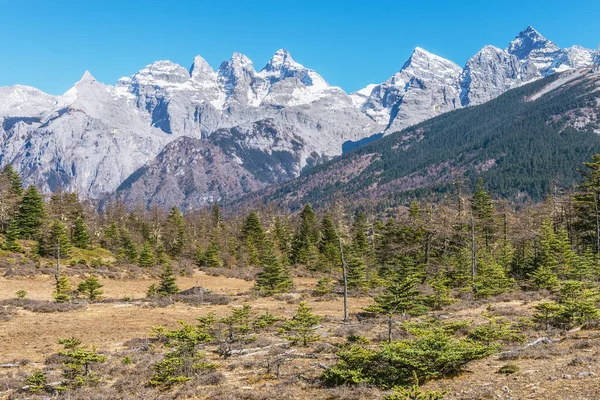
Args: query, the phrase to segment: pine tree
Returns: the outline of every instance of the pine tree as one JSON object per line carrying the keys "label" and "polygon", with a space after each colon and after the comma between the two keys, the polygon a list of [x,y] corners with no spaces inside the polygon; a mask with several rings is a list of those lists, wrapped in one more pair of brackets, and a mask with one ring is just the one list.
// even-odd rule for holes
{"label": "pine tree", "polygon": [[88,249],[90,242],[90,237],[88,232],[87,227],[82,217],[80,215],[75,221],[73,229],[72,241],[74,246],[81,249]]}
{"label": "pine tree", "polygon": [[176,283],[176,278],[172,268],[169,264],[164,267],[163,271],[160,276],[160,281],[157,288],[157,293],[162,296],[168,296],[179,293],[179,289]]}
{"label": "pine tree", "polygon": [[91,275],[90,277],[83,281],[78,284],[78,292],[86,295],[90,301],[100,300],[103,293],[101,289],[104,285],[100,283],[95,275]]}
{"label": "pine tree", "polygon": [[292,255],[291,259],[292,263],[306,264],[310,257],[314,255],[314,251],[313,247],[318,245],[319,241],[319,230],[317,224],[316,216],[310,204],[306,204],[300,215],[300,225],[295,235],[292,246]]}
{"label": "pine tree", "polygon": [[324,266],[327,271],[331,271],[335,268],[338,268],[341,263],[341,255],[339,247],[339,241],[337,232],[330,216],[327,214],[323,216],[321,223],[320,234],[319,250],[322,256]]}
{"label": "pine tree", "polygon": [[483,178],[479,177],[477,183],[475,192],[471,201],[471,207],[473,215],[477,223],[478,228],[483,232],[486,246],[486,250],[488,250],[492,240],[492,237],[496,229],[496,224],[494,220],[495,214],[495,209],[490,196],[485,190]]}
{"label": "pine tree", "polygon": [[241,232],[243,241],[248,255],[248,263],[251,265],[259,265],[261,254],[265,246],[265,234],[257,212],[251,212],[246,219]]}
{"label": "pine tree", "polygon": [[351,250],[346,252],[347,272],[347,284],[349,289],[360,290],[365,289],[368,285],[366,271],[366,266],[364,262],[362,257],[359,256],[357,250],[352,246]]}
{"label": "pine tree", "polygon": [[67,277],[64,273],[60,273],[62,274],[56,276],[55,288],[53,294],[54,299],[57,303],[61,303],[68,302],[70,299],[71,286],[69,281]]}
{"label": "pine tree", "polygon": [[579,191],[573,198],[577,218],[575,222],[574,227],[583,241],[587,244],[593,246],[596,254],[600,254],[600,154],[594,154],[590,162],[584,162],[586,169],[579,172],[582,174],[583,179],[579,187]]}
{"label": "pine tree", "polygon": [[11,164],[7,164],[2,172],[8,179],[10,187],[9,191],[12,195],[17,196],[23,196],[23,190],[21,177],[19,175],[14,169]]}
{"label": "pine tree", "polygon": [[118,228],[120,246],[117,252],[118,254],[118,258],[126,261],[130,263],[136,263],[138,260],[138,252],[136,247],[127,228]]}
{"label": "pine tree", "polygon": [[57,260],[70,257],[71,247],[72,247],[64,225],[61,221],[55,220],[50,224],[49,228],[42,237],[40,241],[39,252],[41,256],[50,257]]}
{"label": "pine tree", "polygon": [[315,329],[321,321],[322,318],[312,313],[312,308],[307,305],[306,302],[301,302],[293,318],[293,319],[285,321],[282,325],[281,330],[284,338],[292,341],[292,344],[302,343],[303,346],[307,346],[310,343],[318,340],[320,336],[315,333]]}
{"label": "pine tree", "polygon": [[221,228],[223,224],[223,219],[219,203],[214,203],[211,210],[212,223],[214,228]]}
{"label": "pine tree", "polygon": [[367,234],[367,222],[366,215],[361,212],[356,217],[353,226],[353,246],[354,250],[358,256],[365,258],[369,250],[369,244]]}
{"label": "pine tree", "polygon": [[139,256],[138,263],[139,267],[146,268],[151,267],[155,265],[155,260],[154,253],[153,251],[152,246],[149,241],[146,241]]}
{"label": "pine tree", "polygon": [[414,220],[416,220],[420,217],[421,213],[421,212],[418,200],[413,200],[409,206],[408,213],[410,218]]}
{"label": "pine tree", "polygon": [[375,304],[368,310],[390,315],[397,314],[405,314],[415,309],[419,308],[422,302],[421,293],[416,289],[417,281],[415,278],[406,276],[402,274],[396,274],[392,282],[386,288],[384,293],[375,297]]}
{"label": "pine tree", "polygon": [[289,224],[289,220],[287,218],[283,219],[277,214],[274,225],[274,240],[279,250],[282,255],[282,259],[281,261],[283,265],[289,265],[289,259],[291,251],[292,236],[291,231]]}
{"label": "pine tree", "polygon": [[211,268],[219,268],[223,266],[223,262],[220,255],[220,249],[217,243],[212,241],[204,253],[204,266]]}
{"label": "pine tree", "polygon": [[20,202],[17,213],[15,217],[15,222],[19,229],[20,238],[33,240],[39,238],[45,215],[46,215],[45,210],[44,201],[42,197],[35,186],[31,185],[26,190],[23,197]]}
{"label": "pine tree", "polygon": [[183,216],[180,211],[177,207],[173,207],[170,212],[168,218],[168,244],[167,249],[169,253],[172,257],[179,257],[182,253],[185,243],[185,231],[184,220]]}
{"label": "pine tree", "polygon": [[479,256],[477,262],[478,267],[475,282],[475,293],[481,297],[488,297],[506,292],[511,289],[514,284],[514,280],[508,276],[508,274],[504,267],[496,262],[492,255],[484,251]]}
{"label": "pine tree", "polygon": [[5,241],[2,247],[8,251],[15,252],[19,252],[19,253],[23,252],[23,248],[21,246],[17,241],[19,237],[19,232],[18,228],[14,219],[12,219],[9,225],[5,235]]}
{"label": "pine tree", "polygon": [[256,279],[255,290],[256,290],[265,295],[271,295],[288,291],[292,286],[292,280],[286,268],[282,266],[273,250],[272,245],[268,244],[265,249],[264,254],[261,260],[262,271],[257,275]]}

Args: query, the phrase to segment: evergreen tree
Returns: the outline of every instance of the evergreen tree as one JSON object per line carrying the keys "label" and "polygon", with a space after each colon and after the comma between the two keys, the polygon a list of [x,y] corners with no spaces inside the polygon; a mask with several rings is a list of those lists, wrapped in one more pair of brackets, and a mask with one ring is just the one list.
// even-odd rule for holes
{"label": "evergreen tree", "polygon": [[485,241],[487,251],[492,241],[492,237],[496,228],[496,224],[494,219],[495,215],[495,209],[490,196],[485,190],[483,178],[479,177],[477,183],[476,188],[471,201],[471,209],[474,217],[477,223],[477,227],[482,231]]}
{"label": "evergreen tree", "polygon": [[67,277],[64,273],[60,273],[62,274],[56,276],[55,288],[53,292],[53,296],[54,300],[58,303],[62,303],[70,301],[71,286],[69,281]]}
{"label": "evergreen tree", "polygon": [[204,266],[211,268],[219,268],[223,266],[223,262],[220,255],[220,249],[218,243],[213,241],[210,244],[204,254]]}
{"label": "evergreen tree", "polygon": [[73,229],[72,241],[74,246],[81,249],[88,249],[90,242],[90,237],[88,232],[87,227],[82,217],[80,215],[75,221]]}
{"label": "evergreen tree", "polygon": [[153,251],[152,246],[149,241],[146,241],[139,256],[138,263],[139,267],[146,268],[151,267],[155,265],[155,260],[154,253]]}
{"label": "evergreen tree", "polygon": [[5,240],[3,246],[5,250],[13,252],[23,252],[23,248],[21,246],[17,241],[19,237],[19,232],[18,228],[14,219],[9,223],[9,225],[5,235]]}
{"label": "evergreen tree", "polygon": [[246,250],[248,254],[248,263],[251,265],[259,265],[261,254],[265,246],[265,234],[257,212],[251,212],[246,219],[242,229],[242,239],[245,245]]}
{"label": "evergreen tree", "polygon": [[223,219],[219,203],[214,203],[211,210],[211,215],[212,219],[213,227],[217,228],[221,228],[223,224]]}
{"label": "evergreen tree", "polygon": [[401,274],[397,274],[392,281],[386,288],[384,293],[375,297],[375,304],[369,307],[368,310],[390,315],[397,314],[405,314],[414,310],[418,311],[421,306],[422,301],[421,294],[416,288],[417,282],[415,278],[406,276]]}
{"label": "evergreen tree", "polygon": [[23,190],[21,177],[19,175],[14,169],[11,164],[7,164],[1,173],[6,176],[9,182],[10,187],[9,188],[9,192],[13,195],[19,197],[23,195]]}
{"label": "evergreen tree", "polygon": [[183,250],[185,243],[185,231],[184,220],[183,216],[180,211],[177,207],[173,207],[170,212],[168,218],[168,243],[167,250],[169,254],[173,257],[179,257]]}
{"label": "evergreen tree", "polygon": [[291,229],[289,225],[289,221],[287,218],[283,219],[277,214],[274,225],[274,240],[278,248],[282,255],[282,259],[281,261],[283,265],[289,265],[289,259],[291,251],[291,247],[292,239]]}
{"label": "evergreen tree", "polygon": [[367,254],[370,250],[369,245],[367,234],[367,219],[365,214],[361,212],[356,217],[353,226],[353,247],[358,256],[365,258]]}
{"label": "evergreen tree", "polygon": [[409,211],[408,209],[409,217],[416,221],[420,216],[421,212],[418,200],[413,200],[409,206]]}
{"label": "evergreen tree", "polygon": [[357,254],[357,250],[353,247],[352,247],[351,251],[346,252],[347,272],[347,284],[349,289],[360,290],[365,289],[368,285],[366,271],[366,266],[364,262],[362,257]]}
{"label": "evergreen tree", "polygon": [[264,254],[261,260],[262,271],[257,275],[256,279],[255,290],[256,290],[265,295],[271,295],[288,291],[292,286],[292,280],[286,268],[282,266],[274,252],[272,247],[270,244],[266,246]]}
{"label": "evergreen tree", "polygon": [[26,190],[19,204],[18,211],[15,217],[15,222],[19,229],[20,238],[32,240],[39,238],[45,215],[45,210],[44,201],[42,197],[35,186],[31,185]]}
{"label": "evergreen tree", "polygon": [[282,324],[281,331],[284,338],[292,341],[292,344],[302,343],[303,346],[307,346],[310,343],[318,340],[320,336],[315,333],[315,327],[320,323],[322,318],[312,313],[312,308],[307,305],[306,302],[301,302],[292,320],[287,320]]}
{"label": "evergreen tree", "polygon": [[55,220],[50,225],[48,229],[40,240],[39,252],[41,256],[50,257],[57,260],[60,259],[69,258],[72,246],[67,234],[64,224],[60,220]]}
{"label": "evergreen tree", "polygon": [[511,289],[514,284],[514,280],[508,276],[507,272],[502,265],[498,264],[491,254],[484,251],[483,253],[479,255],[477,262],[478,269],[475,279],[475,293],[481,297],[488,297],[506,292]]}
{"label": "evergreen tree", "polygon": [[314,248],[319,244],[319,230],[317,224],[316,216],[310,204],[306,204],[300,215],[300,225],[294,237],[292,248],[292,255],[291,259],[292,263],[306,264],[309,259],[314,255]]}
{"label": "evergreen tree", "polygon": [[136,247],[131,236],[130,231],[126,228],[121,228],[118,230],[119,234],[119,238],[120,246],[117,252],[117,255],[119,259],[126,261],[130,263],[136,263],[138,260],[138,252]]}
{"label": "evergreen tree", "polygon": [[587,244],[592,246],[598,255],[600,252],[600,154],[594,154],[590,162],[584,162],[586,169],[580,171],[583,179],[579,186],[579,191],[573,198],[577,217],[574,226],[582,240]]}
{"label": "evergreen tree", "polygon": [[91,275],[90,277],[83,281],[78,284],[78,292],[87,296],[90,301],[100,300],[103,293],[101,289],[103,286],[98,280],[95,275]]}
{"label": "evergreen tree", "polygon": [[160,281],[157,288],[157,294],[164,296],[168,296],[179,293],[179,289],[176,283],[176,278],[174,274],[173,270],[170,264],[164,265],[163,271],[160,276]]}
{"label": "evergreen tree", "polygon": [[324,262],[323,263],[327,270],[330,271],[334,268],[338,268],[341,263],[341,257],[339,239],[334,225],[329,215],[325,214],[322,219],[321,223],[320,234],[319,250],[322,256]]}

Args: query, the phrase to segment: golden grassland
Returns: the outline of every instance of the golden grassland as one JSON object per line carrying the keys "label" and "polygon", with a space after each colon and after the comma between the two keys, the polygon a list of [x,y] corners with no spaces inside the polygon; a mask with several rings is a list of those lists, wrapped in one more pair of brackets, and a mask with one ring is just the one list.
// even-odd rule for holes
{"label": "golden grassland", "polygon": [[[293,313],[300,298],[306,299],[316,314],[325,317],[320,332],[324,342],[334,343],[343,341],[348,332],[357,332],[375,342],[388,330],[384,323],[361,324],[355,320],[349,326],[341,323],[343,302],[341,298],[319,301],[308,294],[315,284],[314,278],[295,278],[295,292],[289,295],[265,298],[252,295],[253,282],[240,279],[208,275],[197,271],[189,276],[178,276],[177,284],[182,289],[200,286],[216,293],[230,296],[231,302],[225,305],[213,304],[194,306],[179,302],[159,307],[141,301],[154,278],[124,279],[102,279],[105,299],[116,300],[89,304],[83,308],[67,312],[40,313],[17,309],[9,320],[0,321],[0,364],[11,364],[20,361],[16,367],[0,368],[0,398],[27,398],[27,394],[15,392],[10,386],[31,371],[43,365],[44,361],[62,349],[56,339],[74,336],[117,360],[127,350],[127,341],[150,337],[151,327],[159,325],[174,329],[181,320],[192,324],[198,316],[212,312],[221,316],[244,304],[250,304],[257,311],[268,310],[276,315],[289,318]],[[456,378],[429,382],[424,387],[448,390],[447,399],[600,399],[600,376],[599,359],[600,331],[581,330],[553,336],[561,341],[555,344],[537,346],[527,350],[519,358],[507,360],[499,354],[470,363],[466,373]],[[322,366],[335,363],[335,352],[322,351],[317,343],[308,348],[297,348],[282,367],[279,379],[265,371],[263,355],[242,355],[224,360],[209,352],[209,357],[220,365],[219,370],[224,376],[223,381],[208,389],[156,394],[157,398],[254,398],[341,399],[380,398],[384,394],[379,390],[363,388],[323,388],[316,384],[298,380],[299,375],[313,382],[323,371]],[[521,318],[531,316],[534,300],[505,298],[490,306],[485,302],[466,302],[452,306],[441,316],[450,320],[468,320],[477,323],[485,320],[481,313],[492,311],[507,318]],[[0,300],[15,298],[16,290],[27,290],[29,300],[51,300],[53,277],[46,275],[37,275],[32,277],[0,278]],[[360,312],[373,301],[367,297],[350,298],[350,313]],[[497,374],[498,368],[509,363],[519,366],[519,371],[511,375]],[[286,342],[272,333],[268,343]],[[543,336],[543,332],[532,333],[528,340]],[[137,373],[133,367],[122,373]],[[71,276],[72,284],[81,279]],[[117,301],[129,296],[130,301]]]}

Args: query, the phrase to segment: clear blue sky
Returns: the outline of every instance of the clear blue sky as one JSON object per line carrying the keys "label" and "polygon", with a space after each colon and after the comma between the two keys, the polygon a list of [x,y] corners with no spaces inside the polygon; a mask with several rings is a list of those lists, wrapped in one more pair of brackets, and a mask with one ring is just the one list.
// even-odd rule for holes
{"label": "clear blue sky", "polygon": [[519,31],[530,25],[563,48],[575,44],[596,48],[600,39],[600,0],[559,1],[517,0],[490,1],[480,0],[393,1],[383,0],[298,0],[294,1],[278,0],[195,0],[0,0],[0,86],[18,84],[32,85],[52,94],[64,93],[87,69],[100,81],[113,84],[120,77],[132,74],[155,60],[168,59],[188,67],[196,54],[201,54],[215,69],[235,51],[243,53],[252,59],[258,71],[278,48],[287,48],[296,60],[322,74],[329,83],[340,86],[349,92],[386,79],[399,69],[415,47],[419,46],[461,65],[484,45],[491,44],[504,48]]}

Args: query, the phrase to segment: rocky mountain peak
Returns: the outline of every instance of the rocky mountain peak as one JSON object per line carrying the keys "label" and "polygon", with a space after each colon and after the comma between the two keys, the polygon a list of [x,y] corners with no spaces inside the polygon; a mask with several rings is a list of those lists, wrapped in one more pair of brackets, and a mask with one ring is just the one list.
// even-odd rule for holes
{"label": "rocky mountain peak", "polygon": [[80,79],[76,84],[80,84],[84,83],[95,82],[96,80],[91,73],[87,70],[86,70]]}
{"label": "rocky mountain peak", "polygon": [[267,64],[263,69],[263,71],[271,72],[278,71],[294,69],[305,68],[299,64],[294,61],[291,55],[288,51],[284,49],[279,49],[273,56]]}
{"label": "rocky mountain peak", "polygon": [[527,28],[520,32],[512,42],[508,45],[507,51],[522,60],[526,59],[532,52],[538,52],[549,53],[561,50],[558,46],[546,38],[531,26],[528,26]]}
{"label": "rocky mountain peak", "polygon": [[204,58],[197,54],[192,65],[189,73],[192,79],[196,80],[200,80],[205,77],[214,74],[214,70]]}
{"label": "rocky mountain peak", "polygon": [[173,62],[166,60],[160,60],[162,61],[157,61],[147,66],[136,73],[133,77],[133,81],[143,84],[182,83],[186,81],[190,78],[190,74],[188,70],[182,66]]}
{"label": "rocky mountain peak", "polygon": [[401,70],[414,74],[416,76],[433,74],[438,76],[442,75],[446,76],[450,75],[456,77],[460,74],[462,68],[453,62],[439,56],[435,55],[420,47],[416,47],[411,56],[404,65]]}

